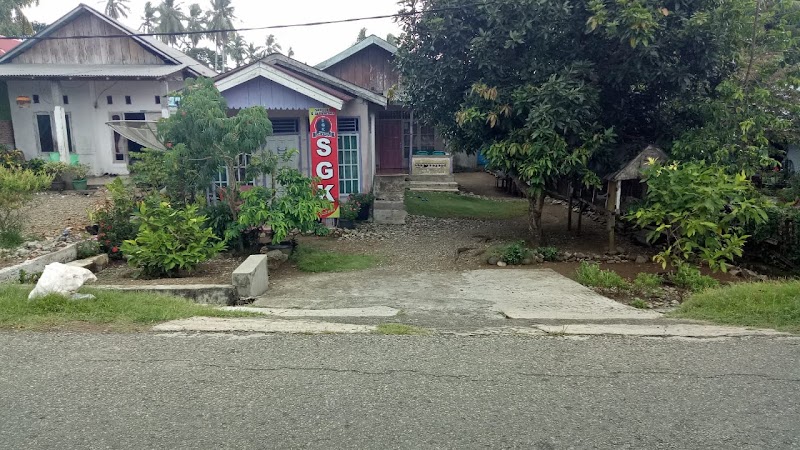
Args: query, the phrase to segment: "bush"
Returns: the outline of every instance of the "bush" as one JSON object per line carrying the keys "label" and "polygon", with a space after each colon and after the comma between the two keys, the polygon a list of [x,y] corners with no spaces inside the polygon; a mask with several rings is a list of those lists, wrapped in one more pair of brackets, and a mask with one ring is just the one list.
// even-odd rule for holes
{"label": "bush", "polygon": [[782,266],[792,269],[800,264],[800,209],[794,206],[782,205],[775,205],[766,209],[768,220],[763,223],[748,229],[748,233],[752,235],[745,248],[745,254],[749,257],[758,258],[770,264]]}
{"label": "bush", "polygon": [[101,207],[90,215],[98,226],[98,241],[103,252],[108,253],[111,258],[122,259],[122,254],[120,249],[124,241],[136,238],[138,229],[137,225],[133,223],[132,218],[136,211],[136,200],[132,189],[124,184],[121,179],[117,178],[107,186],[110,196]]}
{"label": "bush", "polygon": [[549,246],[545,247],[540,247],[535,251],[542,256],[545,261],[556,261],[559,254],[559,250],[556,247]]}
{"label": "bush", "polygon": [[91,257],[97,255],[101,253],[101,248],[99,243],[95,240],[88,240],[77,243],[77,259],[83,259]]}
{"label": "bush", "polygon": [[625,289],[629,287],[629,283],[615,272],[608,270],[601,270],[598,263],[590,263],[583,260],[577,270],[577,278],[578,282],[586,286],[592,287]]}
{"label": "bush", "polygon": [[670,276],[670,280],[678,287],[684,289],[694,292],[700,292],[710,288],[714,288],[719,286],[719,282],[713,278],[708,276],[702,275],[697,268],[687,264],[679,264],[675,272]]}
{"label": "bush", "polygon": [[51,184],[52,178],[47,175],[35,173],[29,170],[10,168],[0,166],[0,234],[7,238],[19,235],[22,229],[23,221],[21,210],[32,198],[34,193],[44,190]]}
{"label": "bush", "polygon": [[518,241],[502,247],[498,249],[498,256],[500,259],[508,264],[517,265],[522,263],[522,261],[530,256],[531,252],[526,246],[524,241]]}
{"label": "bush", "polygon": [[190,271],[199,264],[211,258],[224,249],[224,244],[205,223],[206,217],[199,215],[197,205],[189,205],[183,209],[174,209],[166,201],[150,207],[147,202],[141,202],[139,208],[139,213],[136,219],[139,229],[135,239],[125,241],[122,245],[122,253],[129,258],[129,264],[140,268],[145,276],[172,276],[179,271]]}
{"label": "bush", "polygon": [[663,281],[660,276],[654,274],[644,273],[639,273],[633,283],[633,289],[639,294],[651,296],[657,294],[661,287]]}

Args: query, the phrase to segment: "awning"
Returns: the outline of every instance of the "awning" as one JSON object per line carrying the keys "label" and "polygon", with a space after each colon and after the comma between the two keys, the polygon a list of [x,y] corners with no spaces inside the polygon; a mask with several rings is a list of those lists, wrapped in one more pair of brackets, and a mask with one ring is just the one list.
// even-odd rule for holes
{"label": "awning", "polygon": [[132,79],[161,79],[184,70],[187,66],[183,65],[94,65],[86,64],[82,65],[72,64],[20,64],[10,63],[8,64],[0,64],[0,77],[5,78],[107,78]]}
{"label": "awning", "polygon": [[160,150],[167,150],[166,146],[157,138],[157,121],[129,120],[114,121],[106,122],[108,126],[125,138],[129,140],[137,143],[145,147]]}

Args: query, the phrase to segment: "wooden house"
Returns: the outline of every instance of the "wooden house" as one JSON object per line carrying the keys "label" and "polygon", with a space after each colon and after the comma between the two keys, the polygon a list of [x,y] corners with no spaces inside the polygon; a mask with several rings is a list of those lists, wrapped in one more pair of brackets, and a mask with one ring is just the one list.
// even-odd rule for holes
{"label": "wooden house", "polygon": [[217,75],[214,71],[164,43],[151,38],[136,36],[134,31],[88,6],[80,5],[35,36],[12,49],[0,58],[0,80],[6,80],[16,146],[29,158],[59,159],[64,162],[77,160],[90,166],[93,174],[127,174],[131,156],[142,146],[124,138],[106,126],[106,122],[117,120],[156,120],[169,114],[167,94],[182,87],[186,78]]}

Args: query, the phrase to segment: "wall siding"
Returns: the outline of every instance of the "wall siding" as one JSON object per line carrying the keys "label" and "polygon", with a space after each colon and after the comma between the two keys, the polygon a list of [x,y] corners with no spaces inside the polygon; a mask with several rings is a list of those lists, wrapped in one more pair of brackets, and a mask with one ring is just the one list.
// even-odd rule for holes
{"label": "wall siding", "polygon": [[[44,40],[37,43],[22,54],[13,59],[12,63],[33,64],[117,64],[140,65],[162,65],[166,62],[147,50],[132,39],[127,38],[106,38],[55,40]],[[66,37],[86,35],[94,35],[105,36],[122,34],[122,31],[105,22],[88,12],[84,12],[73,20],[54,32],[53,37]]]}
{"label": "wall siding", "polygon": [[383,49],[373,45],[326,69],[325,72],[361,87],[382,95],[387,95],[389,90],[399,82],[398,74],[395,68],[393,55]]}
{"label": "wall siding", "polygon": [[325,107],[322,103],[262,77],[259,77],[222,92],[227,101],[229,108],[239,109],[254,106],[261,106],[271,110],[299,110],[317,107]]}

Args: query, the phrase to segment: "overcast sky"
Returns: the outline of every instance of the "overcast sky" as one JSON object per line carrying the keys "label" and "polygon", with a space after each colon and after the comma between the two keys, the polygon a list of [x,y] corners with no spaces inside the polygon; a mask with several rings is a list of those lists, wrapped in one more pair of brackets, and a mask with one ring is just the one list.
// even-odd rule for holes
{"label": "overcast sky", "polygon": [[[400,9],[395,0],[232,0],[237,18],[235,25],[239,27],[250,27],[333,20],[395,13]],[[242,33],[246,40],[263,46],[267,34],[274,34],[285,53],[291,46],[295,52],[295,59],[314,65],[347,48],[354,43],[360,29],[365,26],[370,34],[375,34],[383,38],[389,33],[400,34],[399,26],[390,19],[380,19],[347,23]],[[50,24],[82,2],[103,12],[105,2],[90,0],[40,0],[39,5],[26,10],[29,19]],[[120,20],[131,28],[138,29],[146,0],[129,0],[131,11],[128,18]],[[210,7],[210,0],[185,0],[180,2],[185,13],[191,3],[199,3],[204,10]],[[155,6],[161,0],[151,0]]]}

